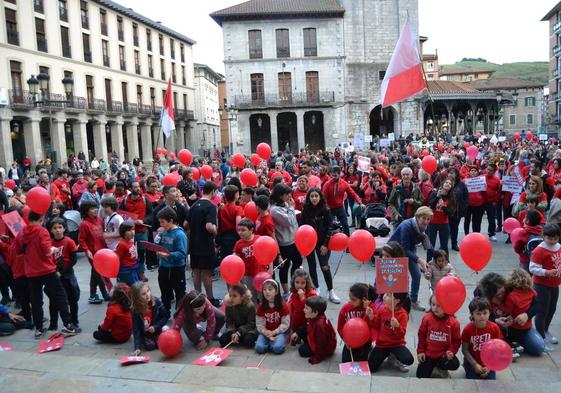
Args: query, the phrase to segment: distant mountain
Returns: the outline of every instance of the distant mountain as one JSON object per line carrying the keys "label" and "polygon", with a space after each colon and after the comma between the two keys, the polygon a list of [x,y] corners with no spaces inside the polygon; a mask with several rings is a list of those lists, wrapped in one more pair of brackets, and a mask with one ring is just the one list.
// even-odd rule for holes
{"label": "distant mountain", "polygon": [[494,70],[496,71],[492,76],[499,78],[515,78],[541,82],[545,84],[549,81],[548,70],[548,62],[521,62],[498,64],[488,62],[483,59],[466,59],[454,64],[442,65],[440,66],[448,69],[461,68],[473,68]]}

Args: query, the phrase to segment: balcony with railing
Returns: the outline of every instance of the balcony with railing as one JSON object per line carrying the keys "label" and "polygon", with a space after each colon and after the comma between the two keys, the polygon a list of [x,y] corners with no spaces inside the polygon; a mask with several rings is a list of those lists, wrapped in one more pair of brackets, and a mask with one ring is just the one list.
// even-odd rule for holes
{"label": "balcony with railing", "polygon": [[102,23],[104,22],[100,23],[101,30],[101,34],[107,36],[108,34],[108,30],[107,23]]}
{"label": "balcony with railing", "polygon": [[48,52],[47,41],[45,37],[43,36],[37,36],[37,50],[40,51],[44,52]]}
{"label": "balcony with railing", "polygon": [[29,91],[25,90],[9,90],[10,104],[15,108],[29,108],[33,107],[34,100],[33,96]]}
{"label": "balcony with railing", "polygon": [[91,100],[87,100],[87,107],[88,111],[103,112],[107,111],[106,110],[106,105],[105,100],[101,99],[95,99]]}
{"label": "balcony with railing", "polygon": [[152,113],[152,106],[144,104],[140,105],[139,103],[138,108],[138,113],[146,115],[151,115]]}
{"label": "balcony with railing", "polygon": [[121,101],[117,101],[113,100],[108,107],[108,111],[110,112],[117,113],[122,113],[123,111],[123,107]]}
{"label": "balcony with railing", "polygon": [[7,39],[8,43],[14,45],[18,45],[19,47],[19,33],[16,31],[7,31]]}
{"label": "balcony with railing", "polygon": [[559,21],[553,25],[553,33],[557,33],[561,28],[561,21]]}
{"label": "balcony with railing", "polygon": [[138,112],[138,107],[136,103],[132,103],[128,102],[124,104],[124,113],[133,114],[139,113]]}
{"label": "balcony with railing", "polygon": [[282,97],[276,94],[268,94],[258,97],[253,97],[250,95],[240,95],[234,96],[233,105],[238,108],[247,108],[284,107],[311,106],[323,106],[331,104],[335,101],[334,95],[334,91],[323,91],[316,94],[309,94],[305,92],[297,92]]}
{"label": "balcony with railing", "polygon": [[103,62],[104,66],[109,67],[110,67],[110,57],[106,55],[104,55],[103,58]]}
{"label": "balcony with railing", "polygon": [[560,53],[561,51],[561,45],[557,45],[553,47],[553,55],[556,55]]}
{"label": "balcony with railing", "polygon": [[71,52],[71,47],[69,46],[64,46],[63,45],[62,50],[63,57],[70,58],[72,57]]}

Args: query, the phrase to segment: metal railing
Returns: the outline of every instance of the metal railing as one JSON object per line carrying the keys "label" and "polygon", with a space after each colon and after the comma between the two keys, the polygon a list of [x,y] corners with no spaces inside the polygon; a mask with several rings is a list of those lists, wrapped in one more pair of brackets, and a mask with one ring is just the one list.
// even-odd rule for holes
{"label": "metal railing", "polygon": [[88,100],[87,103],[87,109],[91,111],[98,111],[102,112],[106,111],[106,105],[105,100],[101,99],[94,99],[92,100]]}
{"label": "metal railing", "polygon": [[235,107],[239,108],[262,107],[266,107],[270,106],[275,107],[298,106],[303,105],[313,105],[311,106],[333,103],[335,100],[334,95],[334,91],[325,91],[314,94],[309,94],[305,92],[297,92],[287,96],[282,97],[276,94],[264,94],[263,96],[257,97],[249,95],[237,95],[233,97],[233,103]]}
{"label": "metal railing", "polygon": [[123,111],[123,107],[121,101],[117,101],[113,100],[112,102],[111,100],[111,112],[120,113],[124,112]]}
{"label": "metal railing", "polygon": [[18,45],[19,47],[19,33],[16,31],[7,31],[7,39],[8,43],[14,45]]}
{"label": "metal railing", "polygon": [[132,103],[128,102],[124,104],[124,112],[127,113],[138,113],[138,107],[136,103]]}

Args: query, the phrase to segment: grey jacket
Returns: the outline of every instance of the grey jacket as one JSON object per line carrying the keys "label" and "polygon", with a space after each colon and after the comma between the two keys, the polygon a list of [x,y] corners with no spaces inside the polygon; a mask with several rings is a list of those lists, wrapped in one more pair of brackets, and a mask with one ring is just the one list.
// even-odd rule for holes
{"label": "grey jacket", "polygon": [[298,228],[298,224],[295,212],[293,208],[287,205],[283,206],[273,205],[270,210],[275,227],[275,235],[279,246],[288,246],[294,243],[295,234]]}

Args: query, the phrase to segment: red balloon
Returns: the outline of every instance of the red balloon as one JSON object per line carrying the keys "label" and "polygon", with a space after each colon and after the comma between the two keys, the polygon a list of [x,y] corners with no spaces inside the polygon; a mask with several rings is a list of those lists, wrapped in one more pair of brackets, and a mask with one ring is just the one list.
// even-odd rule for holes
{"label": "red balloon", "polygon": [[506,233],[511,234],[516,229],[521,227],[520,223],[517,219],[513,217],[510,217],[505,220],[503,224],[503,228]]}
{"label": "red balloon", "polygon": [[458,278],[454,276],[444,276],[438,283],[435,289],[435,295],[438,303],[444,312],[449,315],[455,314],[463,306],[466,296],[466,289],[462,281]]}
{"label": "red balloon", "polygon": [[262,158],[262,159],[267,160],[271,157],[271,147],[266,143],[259,143],[256,149],[257,154]]}
{"label": "red balloon", "polygon": [[12,179],[7,179],[5,183],[6,187],[7,187],[13,191],[16,186],[16,182]]}
{"label": "red balloon", "polygon": [[156,153],[159,155],[163,154],[162,153],[162,149],[163,148],[159,147],[156,149]]}
{"label": "red balloon", "polygon": [[23,209],[22,216],[23,219],[26,224],[29,224],[28,213],[32,210],[28,207],[30,206],[25,205]]}
{"label": "red balloon", "polygon": [[492,256],[492,245],[489,239],[480,233],[470,233],[460,242],[460,254],[462,259],[466,265],[476,272],[481,271],[488,263]]}
{"label": "red balloon", "polygon": [[348,244],[349,240],[348,236],[344,233],[340,232],[342,233],[337,233],[332,236],[331,237],[328,244],[328,249],[334,251],[342,251],[346,249]]}
{"label": "red balloon", "polygon": [[49,209],[51,205],[51,198],[49,192],[45,189],[39,186],[36,186],[27,192],[26,202],[32,211],[38,214],[45,214]]}
{"label": "red balloon", "polygon": [[437,160],[432,156],[425,156],[422,161],[422,169],[429,174],[432,174],[437,168]]}
{"label": "red balloon", "polygon": [[162,354],[169,357],[174,356],[181,352],[183,341],[182,337],[180,332],[174,329],[168,329],[160,334],[157,342],[158,348]]}
{"label": "red balloon", "polygon": [[316,248],[318,238],[315,229],[309,225],[301,225],[298,229],[295,235],[295,243],[296,247],[300,253],[304,256],[308,256]]}
{"label": "red balloon", "polygon": [[161,153],[162,155],[167,156],[168,152],[168,150],[164,148],[162,148]]}
{"label": "red balloon", "polygon": [[256,260],[259,265],[270,265],[277,256],[279,252],[278,245],[276,241],[272,238],[268,236],[261,236],[254,242],[254,256]]}
{"label": "red balloon", "polygon": [[200,173],[203,178],[207,180],[210,180],[212,177],[212,173],[213,171],[211,166],[207,165],[203,165],[200,169]]}
{"label": "red balloon", "polygon": [[194,167],[189,168],[191,169],[193,175],[193,179],[195,180],[199,180],[200,176],[200,172],[198,168]]}
{"label": "red balloon", "polygon": [[530,132],[527,132],[526,134],[526,138],[527,140],[531,140],[533,136],[534,135]]}
{"label": "red balloon", "polygon": [[258,210],[254,202],[252,201],[248,203],[247,203],[244,208],[244,216],[254,222],[256,222],[257,219],[259,214]]}
{"label": "red balloon", "polygon": [[483,365],[493,371],[501,371],[509,367],[512,361],[512,349],[506,341],[499,339],[491,339],[483,344],[480,355]]}
{"label": "red balloon", "polygon": [[477,133],[476,136],[478,139],[481,138],[482,134],[481,133]]}
{"label": "red balloon", "polygon": [[169,155],[169,156],[171,160],[175,160],[176,157],[174,152],[171,152]]}
{"label": "red balloon", "polygon": [[251,161],[254,166],[258,166],[261,163],[262,159],[258,154],[253,153],[251,156]]}
{"label": "red balloon", "polygon": [[464,142],[463,145],[465,149],[466,147],[466,149],[471,145],[467,142]]}
{"label": "red balloon", "polygon": [[164,186],[177,186],[178,183],[181,179],[179,175],[175,172],[165,175],[162,182]]}
{"label": "red balloon", "polygon": [[257,292],[262,292],[264,282],[267,280],[272,278],[271,274],[267,272],[260,272],[255,275],[255,276],[253,280],[253,285]]}
{"label": "red balloon", "polygon": [[376,247],[376,243],[374,238],[371,233],[363,229],[359,229],[352,233],[349,239],[348,246],[350,252],[353,257],[362,263],[368,262],[372,256],[374,252]]}
{"label": "red balloon", "polygon": [[516,132],[515,132],[513,136],[514,136],[515,139],[519,140],[521,137],[520,133]]}
{"label": "red balloon", "polygon": [[95,269],[101,276],[111,278],[115,278],[118,276],[120,263],[119,262],[119,258],[115,252],[109,249],[105,248],[106,249],[101,249],[96,252],[93,257],[93,265]]}
{"label": "red balloon", "polygon": [[242,259],[236,255],[229,255],[224,258],[220,264],[220,273],[225,282],[230,285],[234,285],[240,282],[243,277],[245,273],[245,265]]}
{"label": "red balloon", "polygon": [[479,149],[475,146],[469,146],[467,149],[466,154],[470,160],[474,161],[479,152]]}
{"label": "red balloon", "polygon": [[246,168],[241,171],[240,175],[240,179],[245,186],[253,187],[257,186],[258,182],[258,179],[256,174],[254,170],[250,168]]}
{"label": "red balloon", "polygon": [[192,153],[187,149],[181,149],[178,154],[178,158],[180,162],[184,165],[190,165],[192,161]]}
{"label": "red balloon", "polygon": [[365,320],[361,318],[356,317],[348,320],[344,325],[342,333],[342,337],[346,345],[352,349],[359,348],[363,346],[367,343],[370,338],[370,330],[368,325]]}
{"label": "red balloon", "polygon": [[514,229],[510,235],[510,238],[513,245],[518,241],[521,235],[524,231],[524,229],[520,227],[515,229]]}
{"label": "red balloon", "polygon": [[235,153],[231,158],[232,162],[240,169],[245,167],[246,159],[244,155],[240,153]]}

